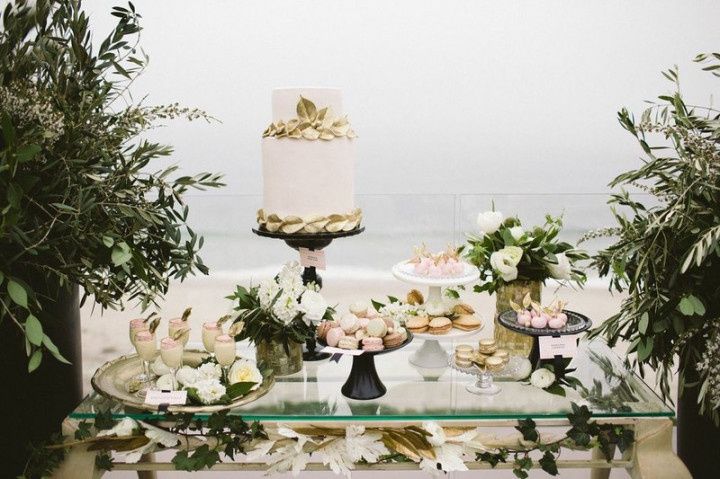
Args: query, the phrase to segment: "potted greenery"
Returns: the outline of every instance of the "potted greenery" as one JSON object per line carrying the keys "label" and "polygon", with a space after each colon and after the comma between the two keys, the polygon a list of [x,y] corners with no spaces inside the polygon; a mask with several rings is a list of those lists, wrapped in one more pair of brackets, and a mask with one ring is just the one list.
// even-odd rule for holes
{"label": "potted greenery", "polygon": [[316,334],[312,321],[330,320],[334,311],[319,292],[319,288],[313,283],[303,284],[302,269],[298,262],[288,262],[275,278],[262,281],[259,285],[248,288],[237,286],[236,291],[227,298],[237,302],[235,309],[238,313],[235,323],[243,322],[241,333],[236,336],[236,340],[249,339],[256,347],[257,363],[261,370],[270,369],[276,375],[288,375],[300,371],[303,362],[302,347],[306,340]]}
{"label": "potted greenery", "polygon": [[[611,288],[628,292],[620,311],[602,324],[593,334],[606,336],[612,346],[621,339],[629,342],[628,353],[641,372],[646,365],[657,371],[659,388],[664,397],[669,397],[672,377],[677,377],[679,385],[678,424],[678,452],[695,478],[720,478],[720,464],[712,459],[720,439],[720,300],[720,114],[717,109],[687,104],[681,94],[677,67],[662,73],[674,84],[674,93],[661,96],[637,119],[624,108],[619,113],[620,125],[637,139],[645,155],[642,166],[615,177],[610,186],[624,188],[610,199],[617,222],[617,227],[588,235],[610,234],[617,238],[615,243],[598,253],[594,261],[601,275],[611,277]],[[711,62],[702,69],[720,77],[720,53],[697,56],[695,62]],[[638,189],[651,197],[647,200],[629,194],[624,187]]]}
{"label": "potted greenery", "polygon": [[58,428],[60,419],[78,402],[82,393],[79,314],[78,303],[89,298],[103,308],[122,308],[124,299],[136,300],[147,306],[166,291],[172,278],[182,279],[196,271],[208,272],[197,253],[203,241],[187,226],[188,210],[181,198],[188,188],[220,187],[219,177],[208,173],[172,179],[176,166],[150,172],[152,161],[171,154],[172,148],[143,139],[142,134],[163,118],[208,118],[203,112],[173,105],[152,107],[134,103],[127,89],[144,67],[147,59],[137,45],[141,26],[133,5],[112,8],[118,22],[106,38],[94,48],[88,17],[77,0],[37,0],[32,7],[23,0],[17,0],[4,7],[0,37],[0,286],[0,346],[3,351],[4,382],[12,386],[17,403],[8,419],[15,436],[4,448],[13,462],[2,464],[16,471],[29,437],[45,437]]}
{"label": "potted greenery", "polygon": [[512,309],[511,303],[521,304],[526,295],[536,302],[541,303],[541,287],[549,278],[581,285],[586,281],[585,273],[576,265],[579,261],[588,259],[587,253],[557,239],[562,227],[562,218],[546,215],[545,224],[526,231],[518,217],[506,217],[494,210],[478,214],[479,235],[470,235],[465,253],[468,260],[479,268],[481,284],[474,286],[474,292],[496,294],[496,308],[494,328],[495,339],[502,347],[524,356],[529,355],[532,345],[533,337],[513,332],[498,323],[499,313]]}

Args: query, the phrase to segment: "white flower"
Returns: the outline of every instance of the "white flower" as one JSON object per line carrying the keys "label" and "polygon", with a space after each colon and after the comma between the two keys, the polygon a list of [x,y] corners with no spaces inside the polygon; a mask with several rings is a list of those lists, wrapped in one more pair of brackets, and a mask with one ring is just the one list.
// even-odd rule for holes
{"label": "white flower", "polygon": [[365,427],[357,425],[348,425],[346,429],[346,437],[345,439],[346,453],[353,463],[363,459],[370,463],[376,463],[380,457],[389,453],[382,441],[382,434],[374,432],[369,433],[365,432]]}
{"label": "white flower", "polygon": [[283,292],[275,303],[272,309],[272,313],[286,325],[290,323],[295,318],[299,312],[299,306],[297,300],[297,296]]}
{"label": "white flower", "polygon": [[312,290],[306,290],[302,295],[299,308],[304,314],[304,318],[308,324],[311,321],[317,321],[321,320],[327,310],[328,304],[321,294]]}
{"label": "white flower", "polygon": [[222,368],[219,364],[215,363],[205,363],[197,368],[199,375],[199,380],[216,379],[220,379],[222,375]]}
{"label": "white flower", "polygon": [[554,373],[549,370],[545,368],[540,368],[533,372],[530,378],[530,383],[534,386],[543,389],[547,388],[555,382],[555,377]]}
{"label": "white flower", "polygon": [[252,390],[257,389],[262,382],[263,378],[261,373],[254,363],[246,359],[239,359],[231,366],[228,372],[228,381],[230,385],[241,382],[253,382],[257,384],[250,389]]}
{"label": "white flower", "polygon": [[514,246],[509,246],[492,253],[490,257],[490,262],[492,269],[499,273],[504,281],[509,282],[515,280],[518,275],[517,265],[522,257],[523,252],[521,248]]}
{"label": "white flower", "polygon": [[432,435],[427,438],[429,443],[434,446],[440,446],[446,442],[446,437],[443,429],[438,423],[434,422],[423,422],[421,427]]}
{"label": "white flower", "polygon": [[156,388],[160,390],[164,390],[169,391],[174,390],[172,373],[168,373],[161,376],[156,380]]}
{"label": "white flower", "polygon": [[177,445],[179,441],[179,437],[177,435],[155,426],[141,421],[140,422],[145,429],[145,436],[149,438],[154,443],[158,443],[166,447],[173,447]]}
{"label": "white flower", "polygon": [[571,273],[571,266],[570,262],[565,253],[559,253],[555,255],[557,260],[557,264],[550,262],[547,263],[550,272],[553,278],[561,280],[569,280]]}
{"label": "white flower", "polygon": [[280,290],[279,286],[274,280],[270,279],[261,282],[258,288],[258,298],[260,303],[263,308],[268,308],[275,297]]}
{"label": "white flower", "polygon": [[201,379],[200,374],[198,370],[189,366],[183,366],[177,371],[176,378],[178,382],[185,386],[192,386]]}
{"label": "white flower", "polygon": [[392,303],[389,303],[382,307],[378,312],[380,316],[402,323],[404,323],[408,315],[416,315],[419,309],[417,306],[399,302]]}
{"label": "white flower", "polygon": [[477,223],[480,231],[485,234],[491,234],[497,231],[503,222],[504,218],[501,212],[497,211],[488,211],[479,214],[477,219]]}
{"label": "white flower", "polygon": [[97,436],[110,436],[114,435],[118,437],[124,437],[133,435],[133,430],[138,426],[135,420],[126,417],[119,421],[115,426],[110,429],[106,430],[102,430],[98,432]]}
{"label": "white flower", "polygon": [[301,294],[306,290],[302,280],[302,268],[296,260],[285,264],[277,278],[277,282],[281,290],[285,293],[296,298],[299,298]]}
{"label": "white flower", "polygon": [[219,400],[226,392],[226,388],[216,379],[207,379],[196,382],[193,386],[197,390],[197,394],[203,404],[211,404]]}
{"label": "white flower", "polygon": [[524,234],[525,232],[522,226],[517,226],[509,228],[509,231],[511,235],[516,241],[520,239]]}
{"label": "white flower", "polygon": [[172,372],[172,369],[167,366],[162,360],[161,356],[159,354],[153,362],[151,366],[152,371],[158,376],[162,376]]}

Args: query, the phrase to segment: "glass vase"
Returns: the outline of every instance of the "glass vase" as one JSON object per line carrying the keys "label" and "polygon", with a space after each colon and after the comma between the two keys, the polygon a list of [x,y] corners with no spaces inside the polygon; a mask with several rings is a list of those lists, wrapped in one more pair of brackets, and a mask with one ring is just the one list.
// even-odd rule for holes
{"label": "glass vase", "polygon": [[515,355],[523,357],[528,357],[531,351],[534,337],[518,333],[512,331],[499,324],[498,320],[499,314],[504,311],[512,309],[510,305],[510,301],[522,306],[523,298],[529,293],[532,300],[540,303],[542,283],[538,281],[517,280],[500,287],[496,293],[496,310],[494,320],[494,338],[497,344],[498,348],[507,349],[511,355]]}
{"label": "glass vase", "polygon": [[303,365],[302,348],[302,344],[293,342],[288,343],[288,353],[283,343],[276,341],[263,341],[256,344],[256,358],[258,366],[261,371],[268,369],[272,370],[275,376],[283,376],[293,374],[301,370]]}

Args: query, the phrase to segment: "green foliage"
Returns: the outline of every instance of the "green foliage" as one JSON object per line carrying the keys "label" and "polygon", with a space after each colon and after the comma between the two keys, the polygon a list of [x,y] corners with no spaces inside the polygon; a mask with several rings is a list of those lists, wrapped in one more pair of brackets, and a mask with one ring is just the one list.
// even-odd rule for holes
{"label": "green foliage", "polygon": [[[586,252],[557,238],[562,229],[562,218],[547,215],[544,225],[535,227],[528,231],[524,231],[515,238],[510,229],[522,227],[520,219],[516,217],[506,218],[496,232],[479,236],[469,236],[465,255],[466,259],[479,268],[481,284],[474,287],[474,291],[494,293],[503,285],[515,280],[540,281],[544,283],[547,279],[554,278],[551,268],[558,265],[558,255],[564,255],[569,261],[571,268],[567,279],[555,278],[559,281],[567,281],[580,285],[584,284],[586,277],[578,263],[589,258]],[[519,247],[522,251],[522,256],[517,264],[517,277],[507,282],[492,264],[491,256],[507,247]]]}
{"label": "green foliage", "polygon": [[29,278],[44,278],[52,292],[78,284],[84,291],[83,302],[90,296],[103,308],[122,308],[125,300],[139,301],[145,308],[166,291],[170,280],[208,270],[197,255],[202,241],[187,224],[189,210],[182,199],[186,190],[220,187],[220,176],[208,173],[176,177],[177,165],[152,171],[152,162],[170,155],[173,148],[146,140],[143,136],[161,120],[182,117],[190,119],[209,118],[203,112],[173,105],[150,107],[135,103],[127,90],[148,62],[138,43],[141,31],[140,18],[133,5],[112,8],[118,22],[96,49],[93,45],[89,19],[78,0],[38,0],[32,9],[22,0],[9,1],[3,11],[0,33],[0,252],[0,320],[10,318],[30,341],[27,350],[31,372],[40,365],[43,351],[67,363],[38,322],[42,305],[29,283]]}
{"label": "green foliage", "polygon": [[[680,89],[678,69],[674,68],[662,73],[673,83],[675,91],[669,95],[662,95],[637,119],[625,108],[617,115],[621,126],[635,138],[645,155],[642,166],[619,175],[610,186],[622,188],[609,199],[618,226],[609,230],[617,236],[617,241],[594,257],[594,264],[602,276],[610,276],[612,288],[628,292],[620,312],[610,318],[591,334],[606,336],[612,346],[619,340],[629,341],[634,365],[642,371],[645,365],[659,372],[659,384],[662,393],[667,399],[678,356],[680,392],[686,387],[699,387],[702,409],[720,423],[720,376],[717,371],[720,351],[720,247],[720,111],[713,108],[686,104]],[[720,53],[699,55],[694,61],[710,63],[702,69],[718,76]],[[627,189],[638,189],[651,197],[647,200],[631,195]]]}

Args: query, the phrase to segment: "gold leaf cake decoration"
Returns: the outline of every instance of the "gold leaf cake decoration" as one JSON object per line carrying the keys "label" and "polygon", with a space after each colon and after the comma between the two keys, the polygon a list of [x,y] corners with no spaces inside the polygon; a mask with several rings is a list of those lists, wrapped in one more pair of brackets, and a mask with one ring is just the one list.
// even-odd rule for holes
{"label": "gold leaf cake decoration", "polygon": [[276,214],[268,214],[262,209],[258,210],[257,215],[257,221],[260,227],[270,232],[281,232],[286,234],[331,232],[350,231],[360,226],[362,218],[362,211],[358,208],[348,214],[333,214],[325,216],[315,215],[302,218],[300,217],[291,215],[281,218]]}
{"label": "gold leaf cake decoration", "polygon": [[323,140],[327,141],[342,137],[352,139],[358,137],[351,128],[346,116],[342,117],[336,117],[329,106],[318,110],[315,104],[301,95],[296,108],[297,118],[271,123],[263,133],[263,137],[287,138],[313,140]]}

